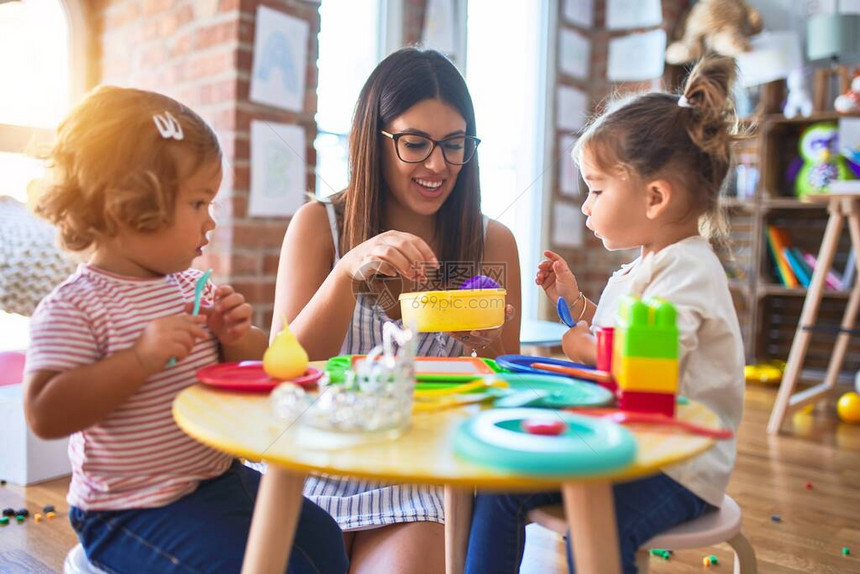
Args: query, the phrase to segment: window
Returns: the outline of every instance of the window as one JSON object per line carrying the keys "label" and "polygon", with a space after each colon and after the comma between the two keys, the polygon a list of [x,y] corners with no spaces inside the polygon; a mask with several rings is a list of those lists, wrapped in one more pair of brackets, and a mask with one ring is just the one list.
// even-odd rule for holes
{"label": "window", "polygon": [[[6,83],[0,93],[0,171],[3,175],[0,185],[0,196],[9,196],[21,202],[27,201],[27,187],[30,181],[43,175],[44,165],[28,153],[39,151],[52,139],[55,128],[69,109],[73,92],[82,90],[85,70],[83,65],[76,75],[72,73],[71,61],[81,50],[81,44],[72,43],[85,37],[86,31],[80,28],[76,37],[72,38],[70,22],[83,20],[78,6],[55,0],[28,0],[24,2],[0,2],[0,76]],[[25,348],[29,339],[28,318],[0,310],[0,350]]]}
{"label": "window", "polygon": [[326,197],[345,188],[348,180],[348,137],[351,126],[353,110],[362,86],[386,51],[384,22],[388,6],[388,0],[326,0],[320,4],[319,58],[317,63],[319,72],[317,92],[318,106],[316,117],[318,132],[314,145],[317,155],[317,187],[316,192],[319,197]]}
{"label": "window", "polygon": [[506,3],[501,11],[496,0],[467,0],[466,76],[476,111],[477,134],[482,141],[479,151],[483,213],[510,228],[518,242],[523,284],[523,319],[537,319],[538,294],[531,280],[542,254],[541,227],[544,189],[546,85],[548,22],[548,0]]}

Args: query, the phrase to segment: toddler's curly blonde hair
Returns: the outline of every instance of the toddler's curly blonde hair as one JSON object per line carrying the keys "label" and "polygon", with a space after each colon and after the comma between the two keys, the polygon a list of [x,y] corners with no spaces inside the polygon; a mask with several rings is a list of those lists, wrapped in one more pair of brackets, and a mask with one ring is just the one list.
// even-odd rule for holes
{"label": "toddler's curly blonde hair", "polygon": [[[49,156],[50,174],[42,183],[35,209],[37,213],[59,227],[61,245],[72,251],[82,251],[94,245],[100,237],[112,237],[122,225],[137,232],[155,231],[172,224],[175,201],[181,181],[194,173],[204,164],[221,160],[221,149],[214,131],[197,113],[165,95],[137,89],[103,86],[95,89],[73,109],[59,127],[56,142]],[[163,137],[153,118],[156,114],[164,117],[167,112],[174,117],[182,131],[182,140]]]}

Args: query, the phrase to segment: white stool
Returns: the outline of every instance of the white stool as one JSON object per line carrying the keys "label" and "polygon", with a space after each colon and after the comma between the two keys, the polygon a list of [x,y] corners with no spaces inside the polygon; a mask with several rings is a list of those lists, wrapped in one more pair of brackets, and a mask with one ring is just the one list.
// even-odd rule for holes
{"label": "white stool", "polygon": [[[677,526],[647,541],[637,553],[636,563],[640,573],[645,574],[649,571],[649,549],[656,548],[671,550],[681,550],[705,547],[724,542],[728,543],[735,552],[734,567],[734,574],[756,574],[757,570],[755,551],[741,530],[741,510],[735,501],[726,494],[721,507],[706,513],[695,519]],[[563,535],[569,530],[562,505],[541,507],[533,510],[528,515],[530,520],[544,527]]]}
{"label": "white stool", "polygon": [[65,558],[63,570],[63,574],[106,574],[105,572],[91,564],[88,560],[81,544],[78,544],[72,548]]}

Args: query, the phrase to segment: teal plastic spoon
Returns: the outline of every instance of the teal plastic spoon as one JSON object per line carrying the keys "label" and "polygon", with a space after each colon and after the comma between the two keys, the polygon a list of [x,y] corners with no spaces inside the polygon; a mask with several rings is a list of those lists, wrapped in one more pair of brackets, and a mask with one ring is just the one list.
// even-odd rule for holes
{"label": "teal plastic spoon", "polygon": [[[203,289],[204,289],[207,282],[213,271],[212,269],[207,269],[198,279],[195,284],[195,291],[193,309],[191,314],[196,317],[199,313]],[[176,358],[172,357],[165,366],[170,367],[176,365]]]}

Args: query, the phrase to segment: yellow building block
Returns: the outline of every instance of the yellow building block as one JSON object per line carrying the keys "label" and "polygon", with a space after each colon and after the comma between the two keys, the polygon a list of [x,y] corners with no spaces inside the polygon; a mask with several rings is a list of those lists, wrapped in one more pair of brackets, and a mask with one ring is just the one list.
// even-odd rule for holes
{"label": "yellow building block", "polygon": [[620,389],[627,391],[634,391],[672,393],[678,393],[679,366],[677,359],[667,359],[617,356],[613,358],[612,373]]}

